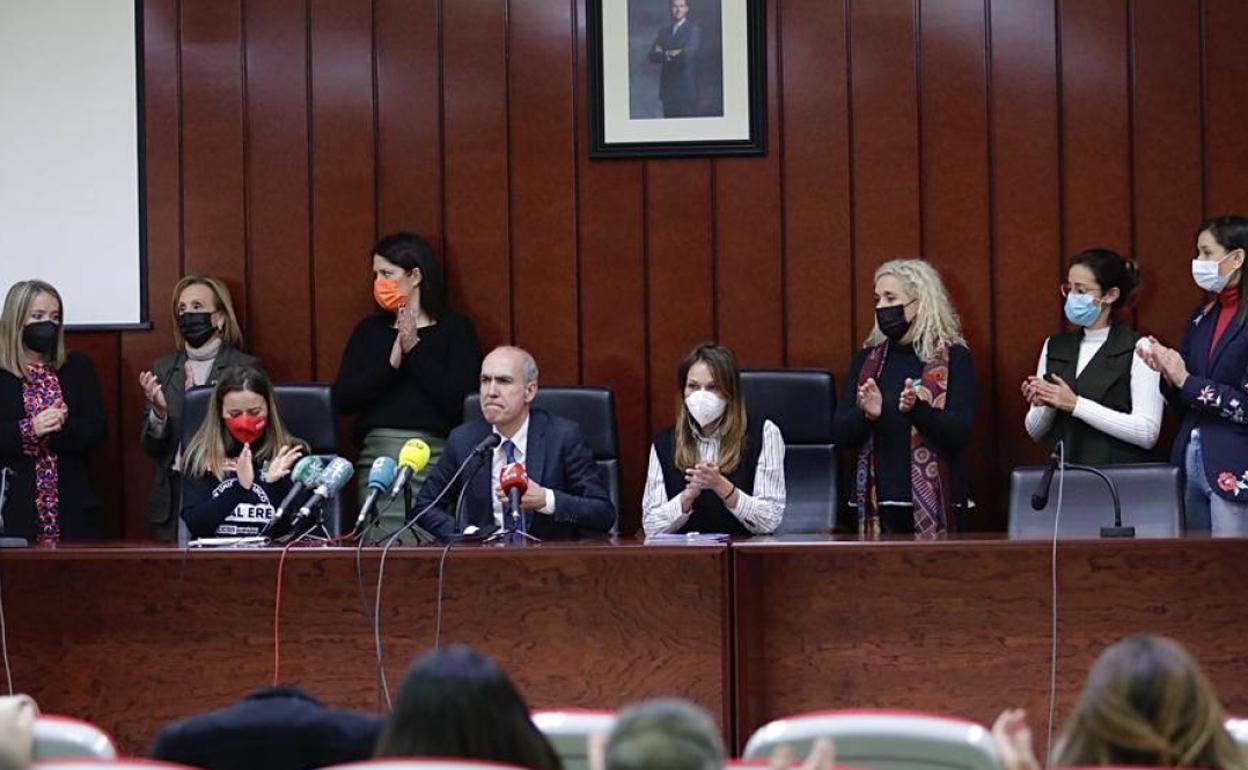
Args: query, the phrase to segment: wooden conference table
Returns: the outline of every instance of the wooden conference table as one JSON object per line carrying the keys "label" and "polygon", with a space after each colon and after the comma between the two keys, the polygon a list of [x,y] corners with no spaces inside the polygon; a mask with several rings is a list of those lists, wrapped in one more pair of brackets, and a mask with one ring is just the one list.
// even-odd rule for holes
{"label": "wooden conference table", "polygon": [[[533,707],[613,707],[657,694],[687,697],[709,708],[738,748],[757,726],[778,716],[817,708],[884,707],[941,711],[987,722],[1004,706],[1024,706],[1039,722],[1047,712],[1052,612],[1050,543],[981,536],[922,542],[816,536],[760,539],[713,546],[647,546],[635,541],[546,544],[534,547],[455,547],[444,566],[441,642],[468,642],[495,656],[517,681]],[[113,732],[127,753],[145,753],[164,721],[227,704],[274,679],[274,601],[279,554],[277,549],[206,551],[129,544],[0,552],[7,639],[15,689],[33,694],[45,711],[87,718]],[[1231,712],[1248,713],[1248,540],[1062,541],[1058,553],[1058,713],[1068,710],[1091,663],[1103,647],[1130,633],[1153,631],[1180,639],[1205,666]],[[372,635],[357,585],[354,549],[296,549],[285,560],[280,622],[280,675],[335,706],[383,710]],[[385,567],[381,643],[392,696],[410,659],[433,645],[437,621],[440,548],[392,549]],[[363,574],[370,611],[380,553],[370,548],[363,553]]]}

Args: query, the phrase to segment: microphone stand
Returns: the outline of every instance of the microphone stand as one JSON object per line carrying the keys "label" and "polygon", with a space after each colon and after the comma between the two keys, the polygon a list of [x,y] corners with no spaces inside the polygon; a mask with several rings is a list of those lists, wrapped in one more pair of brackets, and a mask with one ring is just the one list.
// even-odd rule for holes
{"label": "microphone stand", "polygon": [[1122,522],[1121,506],[1117,489],[1112,480],[1103,472],[1097,468],[1084,465],[1067,463],[1062,466],[1063,472],[1067,469],[1078,470],[1096,475],[1104,481],[1110,492],[1114,507],[1114,526],[1102,526],[1100,530],[1100,536],[1104,538],[1128,538],[1135,537],[1135,528],[1131,526],[1124,526]]}
{"label": "microphone stand", "polygon": [[9,481],[15,474],[10,467],[0,467],[0,548],[21,548],[29,545],[25,538],[18,537],[4,536],[5,524],[3,517],[4,508],[7,502],[9,491]]}

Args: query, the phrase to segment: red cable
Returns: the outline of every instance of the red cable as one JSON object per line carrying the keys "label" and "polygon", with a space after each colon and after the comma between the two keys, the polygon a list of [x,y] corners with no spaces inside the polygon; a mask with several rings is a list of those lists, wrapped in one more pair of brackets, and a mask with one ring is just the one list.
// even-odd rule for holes
{"label": "red cable", "polygon": [[333,546],[342,544],[351,538],[351,534],[334,538],[321,544],[308,541],[292,540],[283,547],[279,560],[275,595],[274,624],[274,663],[273,686],[278,687],[280,678],[280,614],[284,564],[288,551],[296,545],[310,546],[315,545]]}

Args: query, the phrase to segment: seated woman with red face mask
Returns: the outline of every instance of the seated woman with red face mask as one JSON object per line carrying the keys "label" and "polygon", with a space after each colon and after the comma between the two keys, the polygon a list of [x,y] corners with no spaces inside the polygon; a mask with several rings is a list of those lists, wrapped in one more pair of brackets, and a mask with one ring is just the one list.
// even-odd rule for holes
{"label": "seated woman with red face mask", "polygon": [[184,450],[181,517],[195,537],[258,535],[273,516],[276,507],[291,488],[290,473],[298,458],[307,451],[307,446],[288,432],[279,416],[271,384],[261,370],[237,366],[226,371],[216,384],[205,421]]}

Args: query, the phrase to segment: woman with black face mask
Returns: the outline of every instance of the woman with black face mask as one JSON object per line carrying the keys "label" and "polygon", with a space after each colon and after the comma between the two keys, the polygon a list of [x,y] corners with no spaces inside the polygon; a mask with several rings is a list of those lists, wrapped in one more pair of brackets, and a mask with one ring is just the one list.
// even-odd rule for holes
{"label": "woman with black face mask", "polygon": [[157,468],[147,507],[148,519],[158,540],[173,541],[177,539],[181,475],[180,446],[179,441],[185,392],[196,386],[214,386],[226,370],[234,366],[260,367],[257,359],[241,351],[243,340],[228,288],[217,278],[191,275],[179,281],[172,294],[172,313],[176,350],[157,359],[150,370],[140,373],[139,382],[146,398],[145,411],[140,439],[144,451],[157,462]]}
{"label": "woman with black face mask", "polygon": [[927,261],[913,259],[889,261],[876,270],[874,289],[876,323],[850,367],[833,422],[834,443],[856,448],[856,462],[851,502],[856,508],[860,533],[913,533],[920,537],[932,537],[954,530],[964,530],[968,492],[962,460],[974,420],[978,396],[974,372],[958,320],[939,274]]}
{"label": "woman with black face mask", "polygon": [[13,469],[8,484],[8,502],[3,511],[5,534],[24,537],[42,544],[55,544],[63,540],[93,539],[102,536],[98,502],[91,491],[88,472],[89,452],[103,440],[106,429],[94,367],[84,355],[66,352],[62,323],[63,304],[57,289],[41,280],[20,281],[9,288],[0,317],[0,466]]}

